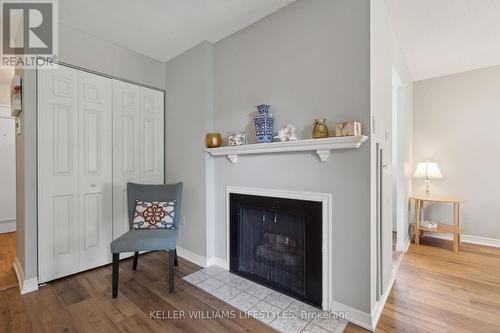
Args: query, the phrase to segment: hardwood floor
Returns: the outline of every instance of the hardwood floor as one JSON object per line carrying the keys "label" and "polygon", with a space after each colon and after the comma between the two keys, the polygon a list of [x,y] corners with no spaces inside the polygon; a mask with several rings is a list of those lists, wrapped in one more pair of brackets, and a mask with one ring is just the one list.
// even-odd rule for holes
{"label": "hardwood floor", "polygon": [[228,304],[182,280],[184,276],[202,268],[179,257],[179,265],[175,272],[175,293],[168,294],[168,252],[159,251],[139,256],[138,272],[132,273],[132,258],[120,262],[120,286],[118,298],[114,301],[111,297],[111,266],[106,266],[51,282],[32,293],[20,296],[18,288],[10,289],[0,293],[0,332],[124,332],[275,332],[271,328],[253,318],[173,319],[150,319],[150,311],[161,311],[154,316],[180,315],[183,310],[187,318],[189,311],[201,310],[206,316],[212,314],[217,310],[237,310]]}
{"label": "hardwood floor", "polygon": [[[451,248],[451,242],[426,237],[421,239],[421,246],[411,245],[402,262],[393,287],[381,316],[376,332],[470,332],[487,333],[500,332],[500,249],[468,244],[462,244],[458,253],[452,253]],[[350,323],[344,332],[369,332]]]}
{"label": "hardwood floor", "polygon": [[16,242],[16,232],[6,233],[0,234],[0,291],[1,291],[18,286],[17,278],[12,264],[15,258]]}
{"label": "hardwood floor", "polygon": [[[132,273],[132,259],[121,261],[120,292],[116,300],[111,300],[111,266],[99,268],[49,283],[36,292],[21,296],[17,287],[0,293],[0,332],[206,332],[272,332],[271,328],[253,318],[175,319],[150,319],[150,311],[160,310],[160,317],[176,310],[188,311],[197,310],[210,311],[235,309],[229,305],[183,281],[182,277],[201,268],[181,258],[175,273],[176,290],[174,294],[168,294],[167,268],[168,256],[166,252],[155,252],[140,256],[137,273]],[[500,332],[500,249],[463,244],[459,253],[450,252],[448,243],[426,238],[421,246],[411,246],[403,261],[395,283],[379,322],[376,332]],[[350,323],[344,332],[367,332]]]}

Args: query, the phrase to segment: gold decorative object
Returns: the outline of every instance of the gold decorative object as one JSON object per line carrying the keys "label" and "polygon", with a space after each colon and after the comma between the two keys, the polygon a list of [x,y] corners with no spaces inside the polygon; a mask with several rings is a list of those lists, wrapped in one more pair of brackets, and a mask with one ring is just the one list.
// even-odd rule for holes
{"label": "gold decorative object", "polygon": [[338,137],[345,136],[360,136],[362,135],[361,130],[361,124],[358,122],[352,121],[350,121],[346,122],[336,123],[336,131],[335,135]]}
{"label": "gold decorative object", "polygon": [[322,138],[328,138],[329,136],[329,132],[326,123],[325,124],[326,120],[325,118],[319,118],[314,120],[313,130],[312,134],[313,138],[317,139]]}
{"label": "gold decorative object", "polygon": [[209,148],[216,148],[221,146],[222,142],[222,138],[220,133],[216,132],[210,132],[212,133],[207,133],[206,138],[206,147]]}

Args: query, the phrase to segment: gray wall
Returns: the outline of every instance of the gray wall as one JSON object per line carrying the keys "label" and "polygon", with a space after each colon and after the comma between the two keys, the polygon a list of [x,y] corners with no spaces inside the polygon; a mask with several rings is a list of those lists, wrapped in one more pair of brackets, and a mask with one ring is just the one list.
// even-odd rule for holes
{"label": "gray wall", "polygon": [[[464,234],[481,237],[500,239],[500,214],[498,207],[500,196],[500,181],[497,175],[500,168],[498,125],[500,118],[499,112],[500,108],[500,66],[498,66],[416,82],[414,86],[414,142],[415,146],[414,157],[415,164],[428,159],[438,163],[443,175],[442,179],[431,180],[431,193],[457,196],[463,199],[462,210],[462,222]],[[452,209],[443,205],[436,205],[427,211],[427,217],[446,223],[452,223]],[[423,179],[414,179],[415,193],[425,192]]]}
{"label": "gray wall", "polygon": [[[365,134],[369,127],[369,1],[300,0],[213,45],[214,83],[213,89],[214,97],[213,111],[206,101],[210,99],[211,86],[206,81],[210,74],[206,44],[193,49],[167,63],[167,165],[167,181],[182,180],[188,184],[183,201],[192,201],[190,209],[183,205],[187,224],[182,226],[180,246],[201,256],[226,260],[225,185],[333,193],[335,300],[366,312],[370,312],[369,287],[370,275],[369,256],[370,194],[369,189],[370,151],[368,143],[356,150],[334,152],[327,163],[321,163],[316,155],[310,152],[259,156],[241,156],[237,164],[231,164],[223,157],[206,160],[203,151],[204,136],[208,130],[216,130],[225,135],[228,130],[246,129],[251,142],[256,142],[252,120],[256,105],[266,102],[272,105],[276,130],[290,122],[297,126],[300,137],[310,138],[314,118],[325,116],[332,131],[336,122],[348,120],[360,121],[365,127]],[[215,191],[211,194],[206,192],[212,173]],[[204,232],[213,242],[206,243]],[[214,213],[209,212],[213,199]]]}
{"label": "gray wall", "polygon": [[[271,103],[276,130],[290,122],[296,126],[302,138],[310,138],[314,118],[325,117],[332,131],[336,122],[348,120],[360,121],[367,132],[369,127],[369,1],[300,0],[215,44],[215,128],[224,134],[230,130],[246,129],[252,141],[255,137],[252,118],[259,103]],[[274,155],[240,156],[238,164],[232,165],[223,157],[215,159],[215,256],[226,259],[225,185],[333,193],[334,269],[334,297],[336,301],[369,312],[369,217],[369,145],[365,144],[359,150],[335,151],[327,163],[321,163],[312,152]]]}
{"label": "gray wall", "polygon": [[[17,69],[16,71],[23,78],[23,110],[20,116],[23,122],[23,137],[17,139],[16,151],[19,159],[22,155],[24,166],[19,164],[16,166],[17,174],[18,208],[17,215],[17,257],[24,269],[26,279],[37,277],[37,242],[36,191],[36,76],[35,70],[23,70]],[[63,62],[108,74],[154,87],[165,88],[165,65],[160,62],[83,33],[67,29],[61,25],[59,33],[59,60]]]}
{"label": "gray wall", "polygon": [[212,129],[213,121],[213,103],[212,99],[213,89],[213,47],[209,42],[204,42],[170,61],[166,65],[166,87],[167,91],[166,102],[166,168],[166,179],[168,183],[180,181],[184,182],[182,215],[184,223],[180,231],[179,246],[204,257],[207,256],[206,234],[207,230],[205,223],[206,219],[205,205],[206,201],[206,154],[204,150],[205,134]]}
{"label": "gray wall", "polygon": [[[71,28],[63,25],[59,25],[59,60],[73,65],[103,73],[153,87],[163,89],[165,86],[164,63],[137,53]],[[61,1],[60,5],[64,5],[65,1]]]}
{"label": "gray wall", "polygon": [[411,218],[409,208],[409,197],[412,192],[413,154],[413,83],[407,65],[396,38],[393,33],[393,65],[397,72],[401,81],[401,85],[398,90],[397,111],[396,122],[397,120],[397,132],[394,137],[397,141],[397,150],[396,154],[397,164],[396,176],[397,186],[397,194],[396,198],[397,212],[396,219],[402,221],[404,228],[402,235],[398,235],[397,242],[399,246],[405,246],[409,237],[409,226],[408,219]]}
{"label": "gray wall", "polygon": [[36,74],[33,70],[22,70],[16,69],[16,73],[22,76],[23,91],[22,98],[23,111],[17,116],[21,118],[21,126],[22,134],[16,137],[16,190],[17,194],[16,239],[16,256],[24,271],[25,279],[37,277],[37,208],[37,182],[36,167],[37,163],[36,146]]}

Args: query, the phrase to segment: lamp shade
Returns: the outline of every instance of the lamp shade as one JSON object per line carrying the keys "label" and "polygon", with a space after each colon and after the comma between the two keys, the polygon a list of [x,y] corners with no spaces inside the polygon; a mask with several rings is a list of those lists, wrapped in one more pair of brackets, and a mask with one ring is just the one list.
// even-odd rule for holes
{"label": "lamp shade", "polygon": [[438,164],[435,162],[424,161],[426,162],[420,162],[417,166],[416,170],[413,176],[416,178],[423,178],[427,179],[436,178],[441,178],[443,177],[440,171]]}

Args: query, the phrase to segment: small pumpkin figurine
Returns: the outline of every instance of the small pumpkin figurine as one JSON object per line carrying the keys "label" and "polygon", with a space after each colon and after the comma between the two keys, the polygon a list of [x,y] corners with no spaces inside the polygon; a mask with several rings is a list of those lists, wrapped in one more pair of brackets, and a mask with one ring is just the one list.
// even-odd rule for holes
{"label": "small pumpkin figurine", "polygon": [[329,132],[326,123],[326,118],[317,118],[319,119],[315,119],[313,127],[312,137],[316,139],[323,138],[328,138],[329,136]]}

